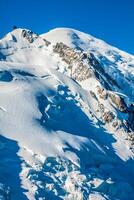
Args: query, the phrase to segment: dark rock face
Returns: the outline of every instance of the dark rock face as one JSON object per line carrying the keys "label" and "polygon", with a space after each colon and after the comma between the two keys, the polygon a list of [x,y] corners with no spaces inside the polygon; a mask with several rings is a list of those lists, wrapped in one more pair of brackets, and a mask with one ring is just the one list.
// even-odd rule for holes
{"label": "dark rock face", "polygon": [[22,30],[22,36],[28,40],[30,42],[28,43],[33,43],[34,40],[38,38],[38,36],[32,32],[33,31]]}
{"label": "dark rock face", "polygon": [[90,93],[93,98],[97,100],[98,100],[95,93],[91,90],[90,89]]}
{"label": "dark rock face", "polygon": [[118,125],[118,121],[114,121],[112,125],[114,128],[118,127],[119,123]]}
{"label": "dark rock face", "polygon": [[[22,36],[30,42],[28,43],[33,43],[38,37],[39,39],[39,36],[31,31],[27,30],[22,30]],[[46,46],[49,46],[51,43],[45,39],[42,40],[44,41]]]}
{"label": "dark rock face", "polygon": [[110,111],[106,112],[104,112],[103,117],[103,119],[105,123],[109,123],[112,122],[115,117],[113,113]]}
{"label": "dark rock face", "polygon": [[46,44],[46,46],[48,46],[52,43],[48,41],[49,40],[43,39]]}

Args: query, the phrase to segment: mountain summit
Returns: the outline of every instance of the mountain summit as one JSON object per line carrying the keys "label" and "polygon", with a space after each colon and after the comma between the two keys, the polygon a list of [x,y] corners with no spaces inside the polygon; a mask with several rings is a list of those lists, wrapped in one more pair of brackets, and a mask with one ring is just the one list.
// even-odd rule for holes
{"label": "mountain summit", "polygon": [[124,52],[92,36],[73,29],[63,28],[58,28],[41,35],[34,33],[31,30],[16,28],[0,40],[0,151],[0,199],[3,200],[9,199],[14,200],[101,200],[123,200],[134,199],[134,56]]}

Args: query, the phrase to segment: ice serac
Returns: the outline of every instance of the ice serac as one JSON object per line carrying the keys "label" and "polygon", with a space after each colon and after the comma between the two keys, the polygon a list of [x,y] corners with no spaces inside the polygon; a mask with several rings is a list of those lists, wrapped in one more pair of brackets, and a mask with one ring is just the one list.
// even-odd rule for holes
{"label": "ice serac", "polygon": [[131,55],[111,46],[103,41],[86,34],[73,29],[61,28],[55,29],[42,35],[38,35],[29,30],[17,28],[0,40],[0,151],[0,199],[23,200],[27,199],[32,200],[40,199],[55,200],[94,200],[98,199],[103,200],[126,200],[134,198],[134,57]]}

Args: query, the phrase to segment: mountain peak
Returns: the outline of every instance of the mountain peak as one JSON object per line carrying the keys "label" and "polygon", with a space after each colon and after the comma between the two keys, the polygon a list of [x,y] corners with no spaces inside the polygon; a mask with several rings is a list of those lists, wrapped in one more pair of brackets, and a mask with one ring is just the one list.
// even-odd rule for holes
{"label": "mountain peak", "polygon": [[5,36],[3,39],[4,40],[17,42],[17,39],[20,40],[23,38],[29,38],[29,40],[31,43],[30,38],[33,39],[31,38],[36,38],[37,36],[37,34],[36,34],[31,31],[27,29],[17,28],[14,29],[6,35]]}
{"label": "mountain peak", "polygon": [[134,199],[134,187],[133,183],[134,177],[134,128],[133,124],[134,118],[134,57],[91,36],[73,29],[63,28],[58,28],[40,36],[27,29],[16,28],[0,40],[0,129],[1,133],[0,140],[0,176],[0,198],[12,199],[16,200],[21,199],[44,199],[70,200],[75,199],[79,200],[98,199],[109,200],[122,199],[120,200]]}

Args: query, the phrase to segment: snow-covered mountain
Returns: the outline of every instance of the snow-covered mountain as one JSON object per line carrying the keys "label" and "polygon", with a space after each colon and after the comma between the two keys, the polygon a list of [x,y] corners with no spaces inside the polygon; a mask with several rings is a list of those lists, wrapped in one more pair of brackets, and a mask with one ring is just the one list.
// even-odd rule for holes
{"label": "snow-covered mountain", "polygon": [[123,200],[134,199],[134,88],[134,56],[124,52],[92,36],[72,29],[62,28],[55,29],[42,35],[38,35],[29,30],[17,28],[0,40],[0,199],[23,200],[99,200]]}

